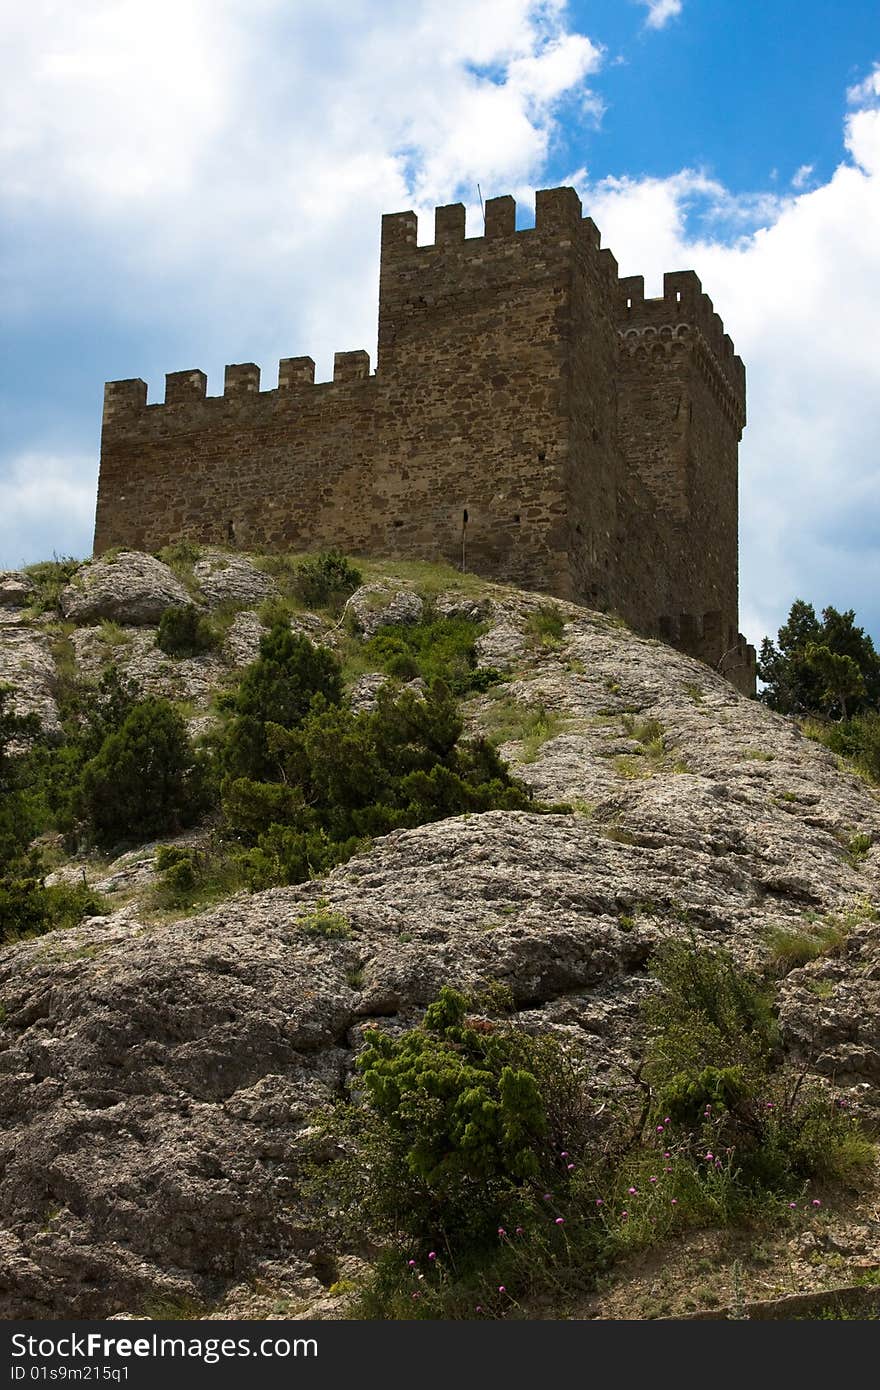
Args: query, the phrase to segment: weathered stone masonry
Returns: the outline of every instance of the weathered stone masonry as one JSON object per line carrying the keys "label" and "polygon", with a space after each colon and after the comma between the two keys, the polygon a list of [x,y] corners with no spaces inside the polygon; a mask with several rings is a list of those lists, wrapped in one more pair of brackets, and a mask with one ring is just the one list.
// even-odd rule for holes
{"label": "weathered stone masonry", "polygon": [[352,554],[446,560],[476,572],[617,611],[641,631],[657,635],[724,670],[742,690],[754,690],[754,653],[738,634],[737,450],[745,419],[745,369],[694,272],[665,275],[663,298],[645,301],[642,278],[619,279],[616,262],[570,187],[537,192],[535,228],[516,231],[514,199],[500,196],[486,202],[484,236],[466,239],[463,204],[436,209],[434,245],[417,246],[417,217],[409,211],[383,217],[377,371],[363,351],[336,354],[333,382],[314,383],[314,362],[306,356],[281,361],[277,389],[260,391],[260,369],[252,363],[227,367],[223,396],[207,397],[205,373],[195,370],[168,374],[164,404],[146,405],[147,385],[138,379],[106,384],[95,553],[120,545],[154,550],[177,538],[255,548],[302,550],[336,546]]}

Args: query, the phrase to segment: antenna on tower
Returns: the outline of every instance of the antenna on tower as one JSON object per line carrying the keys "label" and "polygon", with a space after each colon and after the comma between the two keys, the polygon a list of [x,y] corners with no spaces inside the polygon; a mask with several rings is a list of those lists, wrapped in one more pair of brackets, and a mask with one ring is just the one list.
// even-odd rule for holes
{"label": "antenna on tower", "polygon": [[483,229],[485,234],[486,225],[485,216],[485,210],[479,182],[477,184],[477,188],[483,221]]}

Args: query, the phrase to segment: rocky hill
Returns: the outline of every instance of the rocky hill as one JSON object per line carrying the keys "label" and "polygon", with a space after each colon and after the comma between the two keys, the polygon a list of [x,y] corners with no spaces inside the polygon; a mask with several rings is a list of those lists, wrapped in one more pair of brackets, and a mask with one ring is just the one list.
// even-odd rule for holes
{"label": "rocky hill", "polygon": [[[547,600],[439,569],[374,564],[346,609],[362,638],[379,624],[416,621],[428,595],[435,611],[466,614],[485,623],[478,659],[502,678],[464,702],[468,729],[492,733],[515,773],[558,812],[500,811],[460,816],[387,835],[319,881],[232,897],[192,916],[156,907],[156,844],[140,845],[114,861],[58,856],[55,878],[87,877],[113,902],[110,913],[0,950],[0,1214],[0,1316],[97,1318],[170,1306],[211,1308],[214,1316],[344,1316],[339,1280],[356,1280],[358,1258],[337,1250],[298,1206],[297,1179],[315,1108],[342,1091],[368,1025],[409,1028],[445,983],[466,990],[501,982],[528,1028],[550,1030],[585,1054],[596,1082],[631,1077],[640,1056],[647,963],[659,940],[687,934],[753,965],[780,957],[779,1020],[789,1056],[868,1116],[880,1097],[880,810],[877,793],[791,722],[740,696],[715,672],[603,614]],[[129,553],[84,565],[59,596],[59,610],[36,613],[27,575],[4,576],[0,614],[0,681],[12,682],[20,710],[35,712],[52,733],[59,661],[93,677],[112,660],[144,691],[181,701],[194,732],[212,725],[212,695],[258,654],[260,613],[277,580],[248,556],[205,552],[186,582],[156,557]],[[737,1243],[710,1247],[712,1277],[681,1274],[664,1306],[667,1273],[681,1257],[680,1241],[646,1272],[637,1263],[580,1308],[580,1315],[646,1316],[664,1307],[693,1312],[707,1288],[716,1304],[731,1301],[730,1267],[744,1268],[749,1298],[862,1282],[880,1265],[880,1216],[876,1189],[830,1203],[816,1230],[785,1234],[754,1269]],[[226,624],[221,649],[174,660],[154,645],[160,613],[192,597]],[[352,642],[349,619],[300,610],[291,623],[331,647]],[[342,913],[350,931],[337,939],[303,933],[300,923],[317,909]],[[833,947],[786,971],[784,942],[833,941]],[[354,667],[351,699],[367,705],[386,676]]]}

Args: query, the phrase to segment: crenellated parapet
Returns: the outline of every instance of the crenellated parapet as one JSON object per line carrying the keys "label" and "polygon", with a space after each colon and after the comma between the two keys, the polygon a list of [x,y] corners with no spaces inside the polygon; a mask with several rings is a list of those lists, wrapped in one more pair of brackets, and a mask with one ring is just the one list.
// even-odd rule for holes
{"label": "crenellated parapet", "polygon": [[679,354],[690,354],[725,414],[741,434],[746,422],[745,399],[745,367],[708,295],[704,293],[698,276],[692,271],[666,272],[663,283],[663,296],[646,300],[644,293],[644,276],[632,276],[619,279],[617,321],[622,351],[630,357],[646,362],[667,360]]}
{"label": "crenellated parapet", "polygon": [[516,243],[518,249],[532,248],[539,257],[541,244],[551,242],[558,248],[580,249],[590,257],[609,284],[617,284],[617,264],[612,252],[600,247],[600,235],[593,220],[583,215],[581,200],[573,188],[562,187],[536,191],[534,226],[517,229],[516,223],[516,201],[511,195],[504,195],[485,200],[478,234],[467,235],[467,213],[464,203],[437,206],[434,215],[434,239],[432,243],[418,244],[418,215],[411,210],[384,215],[382,219],[381,258],[383,268],[414,259],[426,270],[440,257],[451,251],[473,259],[475,264],[499,249],[498,243]]}
{"label": "crenellated parapet", "polygon": [[139,378],[106,382],[104,392],[103,424],[105,432],[112,434],[117,428],[128,429],[138,415],[154,418],[157,411],[174,408],[175,414],[192,407],[221,408],[224,403],[265,402],[310,389],[319,392],[332,392],[333,388],[371,380],[370,355],[364,350],[335,353],[332,382],[315,382],[315,361],[310,357],[284,358],[279,363],[277,387],[261,390],[261,368],[255,363],[229,364],[224,369],[224,387],[222,395],[208,396],[208,376],[200,368],[166,373],[164,401],[147,405],[147,383]]}

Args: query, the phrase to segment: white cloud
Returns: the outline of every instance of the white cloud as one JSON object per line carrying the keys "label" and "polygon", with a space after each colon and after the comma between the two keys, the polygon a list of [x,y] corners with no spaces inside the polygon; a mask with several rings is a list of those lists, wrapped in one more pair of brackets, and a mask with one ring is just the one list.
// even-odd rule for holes
{"label": "white cloud", "polygon": [[805,188],[810,181],[814,172],[814,165],[810,164],[803,164],[797,170],[792,178],[791,183],[793,188],[799,191]]}
{"label": "white cloud", "polygon": [[647,26],[654,29],[661,29],[673,18],[677,17],[682,11],[683,5],[683,0],[637,0],[641,4],[646,6],[649,12],[645,21]]}
{"label": "white cloud", "polygon": [[850,87],[847,92],[847,97],[849,104],[857,106],[867,106],[874,100],[880,99],[880,63],[876,63],[871,73],[861,82]]}
{"label": "white cloud", "polygon": [[[459,196],[474,203],[478,181],[486,197],[538,181],[553,138],[559,100],[572,94],[594,115],[599,106],[587,80],[601,66],[601,49],[567,26],[564,0],[388,0],[374,7],[357,0],[326,0],[319,10],[287,0],[154,0],[148,10],[137,0],[82,0],[64,8],[52,0],[36,0],[17,11],[0,60],[0,209],[22,227],[18,259],[6,268],[22,317],[58,295],[58,286],[28,248],[46,227],[63,227],[66,244],[100,246],[101,269],[128,317],[143,314],[145,327],[192,318],[220,354],[311,352],[329,362],[333,326],[344,322],[355,343],[372,341],[378,229],[381,212],[411,206],[424,213]],[[53,274],[71,292],[60,257]],[[232,274],[237,294],[217,293]],[[252,324],[250,342],[241,343],[242,321]],[[137,368],[120,362],[121,375]]]}
{"label": "white cloud", "polygon": [[0,553],[11,567],[50,558],[54,554],[84,554],[83,538],[87,537],[89,550],[93,526],[97,463],[94,458],[53,453],[24,452],[13,458],[0,481]]}
{"label": "white cloud", "polygon": [[[319,7],[283,0],[94,0],[32,0],[6,18],[0,56],[0,218],[8,232],[0,276],[0,316],[12,343],[41,320],[63,325],[76,355],[81,334],[92,334],[102,376],[144,375],[156,400],[164,371],[201,365],[218,391],[224,362],[254,359],[271,386],[278,357],[311,352],[323,377],[329,375],[334,350],[374,346],[380,214],[413,206],[422,216],[422,238],[431,238],[433,206],[462,197],[476,226],[478,181],[485,197],[535,187],[554,139],[559,102],[569,97],[596,112],[590,79],[603,61],[599,47],[570,28],[564,0],[387,0],[324,0]],[[51,526],[41,526],[28,476],[9,452],[0,467],[16,524],[53,546]],[[10,564],[19,560],[18,531],[7,531],[2,544]],[[44,395],[42,364],[38,365],[33,394]],[[79,476],[80,459],[70,458],[71,476]],[[53,441],[58,425],[46,418]]]}

